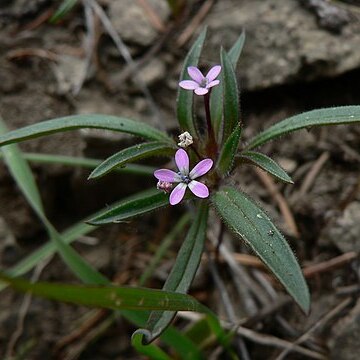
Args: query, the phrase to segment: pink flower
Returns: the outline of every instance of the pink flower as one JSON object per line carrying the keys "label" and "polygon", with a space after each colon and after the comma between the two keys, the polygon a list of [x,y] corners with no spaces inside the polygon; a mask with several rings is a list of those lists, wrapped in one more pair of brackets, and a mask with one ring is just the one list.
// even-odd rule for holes
{"label": "pink flower", "polygon": [[221,65],[217,65],[212,67],[209,71],[205,77],[202,73],[197,67],[191,66],[187,68],[188,73],[192,80],[184,80],[179,83],[179,86],[187,90],[194,90],[195,94],[200,95],[204,95],[208,93],[210,88],[219,84],[220,82],[219,80],[215,80],[219,74],[221,70]]}
{"label": "pink flower", "polygon": [[171,192],[169,201],[171,205],[176,205],[183,199],[187,186],[193,194],[200,198],[207,198],[209,195],[209,190],[207,186],[202,183],[195,180],[193,180],[207,173],[213,167],[213,161],[209,158],[202,160],[189,172],[189,158],[185,150],[179,148],[175,155],[175,161],[179,171],[178,173],[168,169],[160,169],[155,171],[154,175],[159,181],[171,183],[179,183]]}

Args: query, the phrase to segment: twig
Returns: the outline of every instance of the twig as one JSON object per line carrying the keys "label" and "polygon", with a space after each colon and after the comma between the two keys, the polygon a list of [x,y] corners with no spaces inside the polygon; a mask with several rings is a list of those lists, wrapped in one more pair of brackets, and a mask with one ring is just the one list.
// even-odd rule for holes
{"label": "twig", "polygon": [[[217,286],[220,297],[224,306],[225,311],[228,318],[231,322],[236,321],[236,315],[227,290],[219,274],[215,264],[210,255],[208,251],[206,252],[208,259],[208,263],[210,271],[214,280],[215,285]],[[241,359],[248,360],[250,359],[246,346],[241,337],[237,340],[239,340],[239,349],[242,355]]]}
{"label": "twig", "polygon": [[[226,244],[222,243],[219,249],[221,255],[227,263],[230,269],[234,275],[234,279],[235,285],[238,278],[242,280],[240,288],[244,296],[243,297],[245,305],[249,312],[253,314],[257,308],[256,304],[249,295],[244,293],[244,284],[248,289],[260,302],[264,306],[269,303],[269,299],[266,295],[261,287],[257,283],[253,281],[240,264],[237,263],[232,254]],[[217,246],[217,240],[215,236],[209,231],[208,236],[214,246]]]}
{"label": "twig", "polygon": [[144,65],[150,61],[150,59],[160,51],[172,33],[173,27],[174,29],[174,24],[170,24],[165,32],[142,57],[134,62],[134,66],[128,66],[120,72],[117,76],[117,81],[121,83],[126,81],[129,77],[141,69]]}
{"label": "twig", "polygon": [[[94,0],[87,0],[93,9],[100,19],[105,29],[109,35],[112,39],[118,50],[128,65],[132,70],[136,66],[128,49],[122,40],[120,36],[112,24],[109,18],[101,6]],[[153,99],[146,85],[139,76],[138,74],[134,74],[135,79],[148,102],[158,126],[163,129],[164,127],[164,122],[162,121],[162,117],[159,110],[155,104]]]}
{"label": "twig", "polygon": [[48,50],[37,48],[20,48],[22,49],[18,49],[7,52],[6,57],[8,60],[12,60],[25,57],[31,57],[33,56],[42,58],[57,62],[59,58],[57,54]]}
{"label": "twig", "polygon": [[278,357],[274,360],[280,360],[284,359],[285,356],[292,351],[294,347],[309,339],[312,333],[329,321],[343,310],[350,304],[352,300],[351,298],[347,298],[326,314],[323,316],[301,336],[294,342],[292,346],[289,347],[280,353]]}
{"label": "twig", "polygon": [[310,278],[314,276],[319,273],[326,272],[333,269],[341,266],[346,263],[358,258],[359,255],[355,252],[349,252],[347,253],[346,253],[326,261],[320,262],[320,263],[308,266],[303,269],[303,273],[306,278]]}
{"label": "twig", "polygon": [[299,238],[300,234],[297,226],[291,211],[286,200],[279,191],[276,185],[270,175],[263,171],[258,168],[254,168],[255,171],[259,178],[266,187],[271,195],[278,205],[280,210],[289,229],[294,237]]}
{"label": "twig", "polygon": [[[5,359],[12,359],[15,354],[15,347],[23,332],[25,319],[31,303],[32,297],[32,293],[26,293],[24,296],[23,301],[20,307],[18,317],[17,326],[9,341],[7,349]],[[45,267],[49,264],[53,257],[52,256],[44,260],[37,265],[31,278],[31,282],[33,283],[37,281]]]}
{"label": "twig", "polygon": [[93,10],[87,1],[84,0],[82,1],[84,9],[85,20],[87,32],[85,40],[85,62],[80,79],[73,89],[73,95],[78,95],[87,77],[88,72],[90,68],[92,59],[93,59],[96,41],[95,40],[95,18]]}
{"label": "twig", "polygon": [[150,22],[155,29],[160,32],[164,32],[166,29],[166,27],[162,20],[157,14],[152,7],[147,1],[148,0],[137,0],[137,1],[141,7],[142,6],[146,13]]}
{"label": "twig", "polygon": [[54,352],[56,353],[66,346],[82,338],[91,331],[94,326],[95,326],[106,317],[109,313],[109,311],[104,309],[98,310],[91,310],[91,315],[88,319],[72,332],[70,334],[66,335],[62,338],[56,343]]}
{"label": "twig", "polygon": [[[246,328],[242,326],[236,326],[235,330],[237,334],[238,334],[251,341],[258,344],[284,349],[290,348],[294,346],[293,351],[294,351],[300,354],[305,355],[313,359],[326,360],[327,358],[326,356],[320,353],[310,350],[298,345],[294,345],[290,342],[276,337],[271,335],[263,334],[257,332],[253,330]],[[203,316],[197,313],[183,312],[179,312],[178,315],[183,318],[194,321],[198,321]],[[226,329],[234,331],[234,324],[221,320],[220,319],[220,324]]]}
{"label": "twig", "polygon": [[176,42],[179,47],[182,47],[191,37],[197,28],[210,10],[211,8],[214,4],[214,0],[206,0],[198,12],[192,19],[181,35],[178,38]]}
{"label": "twig", "polygon": [[298,196],[301,197],[305,195],[311,187],[320,171],[326,162],[329,158],[329,153],[327,152],[323,152],[319,158],[315,161],[305,178],[298,193]]}

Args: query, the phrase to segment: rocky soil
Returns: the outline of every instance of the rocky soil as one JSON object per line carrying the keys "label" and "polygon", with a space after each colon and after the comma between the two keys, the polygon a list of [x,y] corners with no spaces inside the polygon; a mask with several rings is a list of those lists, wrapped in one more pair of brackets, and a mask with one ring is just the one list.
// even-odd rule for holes
{"label": "rocky soil", "polygon": [[[166,0],[129,1],[97,0],[100,10],[91,12],[87,1],[81,2],[57,24],[48,21],[60,2],[48,0],[0,2],[0,114],[10,129],[69,114],[94,113],[114,114],[141,120],[177,135],[174,106],[178,79],[183,59],[192,42],[204,26],[208,25],[208,38],[202,59],[204,68],[219,62],[219,46],[229,49],[241,32],[245,29],[247,41],[237,70],[241,86],[242,120],[245,126],[244,141],[265,127],[290,115],[319,107],[360,104],[360,7],[357,1],[271,0],[188,0],[181,11],[173,13]],[[358,359],[360,323],[359,289],[360,213],[360,127],[340,126],[303,131],[264,146],[264,153],[274,157],[295,179],[294,186],[271,183],[250,167],[241,167],[234,176],[234,181],[261,203],[285,234],[303,266],[312,294],[312,312],[307,318],[289,301],[282,302],[282,290],[269,281],[266,273],[255,266],[243,264],[243,291],[239,292],[230,270],[224,265],[221,273],[236,308],[237,322],[246,318],[249,327],[260,334],[272,334],[272,340],[265,344],[254,338],[242,337],[245,348],[240,354],[248,353],[250,359],[276,359],[284,348],[276,345],[282,339],[293,343],[304,334],[300,344],[312,354],[291,351],[285,359]],[[14,341],[25,297],[6,289],[0,293],[0,358],[10,354],[20,359],[91,359],[138,358],[129,345],[132,326],[123,320],[113,319],[109,313],[56,303],[34,298],[29,305],[19,337]],[[124,224],[108,226],[75,243],[76,249],[101,271],[121,284],[136,284],[152,253],[182,211],[180,207],[169,212],[163,211]],[[99,181],[87,182],[88,170],[60,165],[32,164],[49,217],[60,230],[123,196],[155,184],[152,178],[118,175],[110,175]],[[46,241],[46,233],[14,183],[4,164],[0,162],[0,264],[2,269],[9,268]],[[23,151],[103,158],[132,142],[131,138],[102,131],[75,131],[31,141],[21,144]],[[209,269],[204,262],[191,292],[225,318],[226,314]],[[40,274],[42,280],[72,282],[76,280],[56,256]],[[148,286],[160,288],[182,239],[178,241]],[[251,292],[246,279],[259,285],[273,310],[263,314],[265,307]],[[227,235],[226,240],[236,254],[248,253],[247,249]],[[295,225],[282,212],[283,201],[288,205]],[[109,19],[111,30],[103,25],[104,13]],[[214,224],[209,238],[218,232],[218,224]],[[115,43],[111,31],[117,31],[120,36]],[[256,305],[246,307],[250,300]]]}

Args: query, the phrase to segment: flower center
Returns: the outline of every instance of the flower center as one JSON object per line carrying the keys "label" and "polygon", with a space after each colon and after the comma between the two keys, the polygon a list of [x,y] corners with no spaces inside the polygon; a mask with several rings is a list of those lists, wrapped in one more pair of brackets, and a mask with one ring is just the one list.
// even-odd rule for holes
{"label": "flower center", "polygon": [[186,184],[188,184],[192,181],[188,175],[185,175],[180,172],[178,172],[178,174],[180,177],[182,182]]}
{"label": "flower center", "polygon": [[208,84],[208,80],[209,79],[205,78],[201,81],[200,85],[201,87],[206,88],[206,87]]}

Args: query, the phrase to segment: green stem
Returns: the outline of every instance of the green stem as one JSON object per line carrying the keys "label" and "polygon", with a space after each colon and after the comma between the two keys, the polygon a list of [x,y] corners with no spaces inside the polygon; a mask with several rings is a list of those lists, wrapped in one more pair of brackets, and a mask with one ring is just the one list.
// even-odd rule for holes
{"label": "green stem", "polygon": [[204,95],[204,104],[206,117],[208,140],[206,148],[207,155],[211,158],[215,158],[216,155],[218,150],[217,148],[217,144],[215,138],[214,130],[212,126],[210,110],[210,98],[211,88],[208,93]]}

